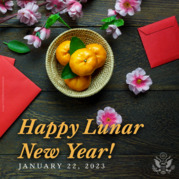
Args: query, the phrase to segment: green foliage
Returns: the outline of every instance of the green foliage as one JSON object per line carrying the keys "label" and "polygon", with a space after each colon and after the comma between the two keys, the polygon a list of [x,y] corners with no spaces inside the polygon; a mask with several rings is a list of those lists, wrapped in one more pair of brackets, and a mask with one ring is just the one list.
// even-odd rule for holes
{"label": "green foliage", "polygon": [[60,13],[56,14],[53,14],[47,19],[45,27],[46,28],[48,29],[49,28],[57,21],[58,21],[65,25],[69,28],[72,29],[68,26],[67,22],[66,24],[65,22],[61,17],[59,14]]}
{"label": "green foliage", "polygon": [[[70,45],[70,50],[69,52],[71,56],[75,51],[79,49],[84,48],[86,47],[84,43],[80,39],[76,37],[72,37]],[[62,72],[61,77],[64,79],[70,79],[76,77],[77,75],[73,73],[69,65],[69,62],[64,68]]]}
{"label": "green foliage", "polygon": [[25,53],[30,52],[30,51],[29,47],[25,44],[19,41],[14,40],[12,41],[8,42],[10,43],[2,42],[7,45],[9,49],[15,52],[20,53]]}
{"label": "green foliage", "polygon": [[86,47],[84,43],[83,44],[83,40],[82,42],[79,38],[75,37],[72,37],[70,45],[70,55],[72,55],[75,51],[79,49],[84,48]]}
{"label": "green foliage", "polygon": [[101,20],[103,22],[105,22],[100,29],[105,30],[110,26],[108,25],[117,25],[115,26],[119,27],[124,25],[124,20],[122,19],[116,19],[116,16],[112,16]]}
{"label": "green foliage", "polygon": [[62,79],[70,79],[76,77],[77,75],[73,73],[69,65],[69,62],[64,68],[61,75]]}

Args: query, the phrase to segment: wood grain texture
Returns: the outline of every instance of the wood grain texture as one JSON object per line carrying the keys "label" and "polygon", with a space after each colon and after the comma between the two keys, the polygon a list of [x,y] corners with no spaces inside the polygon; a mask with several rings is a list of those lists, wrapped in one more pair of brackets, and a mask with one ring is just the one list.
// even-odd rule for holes
{"label": "wood grain texture", "polygon": [[[26,35],[31,34],[35,26],[42,26],[46,20],[45,14],[49,12],[42,6],[39,11],[42,13],[42,19],[34,26],[28,27],[15,18],[0,25],[0,37],[1,41],[0,50],[0,54],[11,57],[16,58],[15,66],[41,88],[42,92],[9,129],[0,140],[0,179],[39,179],[74,178],[81,179],[86,178],[95,179],[99,178],[134,179],[178,179],[179,173],[179,132],[178,128],[179,124],[178,120],[179,98],[179,60],[151,69],[137,30],[137,28],[163,19],[175,15],[179,22],[179,13],[178,15],[179,4],[177,0],[143,0],[141,5],[142,11],[131,17],[129,16],[124,17],[125,23],[124,27],[120,28],[123,34],[116,41],[111,36],[107,36],[105,31],[98,29],[103,24],[100,20],[106,17],[108,8],[114,9],[115,0],[88,0],[88,3],[83,4],[84,17],[74,22],[66,13],[61,17],[72,27],[82,27],[91,29],[102,35],[109,43],[114,53],[115,59],[115,66],[113,75],[110,81],[102,91],[91,97],[83,99],[75,99],[67,97],[56,90],[48,78],[45,68],[45,55],[48,47],[55,37],[68,29],[59,23],[54,24],[50,38],[42,43],[42,48],[36,49],[30,45],[31,52],[24,55],[11,52],[2,42],[4,41],[19,40],[25,43],[27,42],[22,38]],[[82,135],[88,119],[95,119],[98,110],[107,106],[112,106],[123,118],[123,125],[130,123],[133,124],[142,123],[146,126],[136,135]],[[22,119],[34,119],[38,119],[35,126],[41,123],[49,124],[52,120],[55,124],[59,124],[64,121],[68,124],[77,123],[80,125],[79,130],[75,136],[69,140],[65,134],[61,140],[54,139],[55,135],[49,140],[43,139],[43,135],[18,135],[22,123]],[[66,143],[83,143],[83,147],[88,148],[101,148],[110,147],[111,143],[116,143],[111,160],[108,159],[108,153],[104,154],[100,160],[96,159],[90,160],[84,159],[80,160],[76,159],[72,160],[67,159],[70,151]],[[147,93],[136,96],[128,90],[128,87],[125,82],[126,74],[138,67],[142,67],[152,79],[154,83],[151,88]],[[43,158],[38,160],[32,159],[17,160],[22,148],[22,143],[37,143],[39,148],[53,147],[61,149],[60,156],[53,160],[46,160]],[[158,175],[152,171],[155,156],[159,155],[162,151],[170,155],[176,168],[170,174],[162,175]],[[62,169],[49,170],[30,169],[18,171],[18,163],[62,163]],[[105,170],[100,169],[84,170],[85,163],[104,163],[106,167]],[[67,170],[67,163],[76,163],[80,170]],[[13,13],[9,12],[5,15],[0,15],[0,18],[16,12],[19,8],[15,5]],[[91,132],[98,127],[94,120],[91,126]],[[67,132],[70,136],[71,131]]]}
{"label": "wood grain texture", "polygon": [[[85,147],[89,148],[94,147],[101,148],[106,147],[110,147],[111,143],[116,143],[116,147],[114,149],[114,154],[121,155],[137,155],[156,154],[164,151],[170,153],[178,153],[179,147],[179,132],[177,127],[179,123],[178,119],[179,97],[178,91],[171,91],[165,92],[155,91],[148,92],[142,95],[136,96],[129,91],[122,91],[118,92],[102,92],[89,98],[83,99],[75,99],[67,97],[58,92],[42,92],[37,98],[26,110],[9,130],[5,134],[0,141],[0,154],[20,154],[22,147],[22,143],[27,142],[28,144],[35,143],[44,148],[49,147],[59,147],[61,150],[61,154],[69,154],[69,148],[66,143],[83,143]],[[116,111],[123,117],[123,124],[143,124],[146,126],[140,130],[137,135],[120,135],[122,134],[114,135],[82,135],[85,129],[87,123],[87,119],[95,119],[98,110],[107,106],[110,106],[116,109]],[[44,135],[16,135],[20,130],[22,123],[22,119],[38,119],[36,126],[41,123],[48,124],[53,121],[57,125],[64,121],[69,125],[72,124],[79,124],[80,126],[76,135],[71,139],[67,139],[67,135],[65,135],[60,139],[53,139],[57,136],[54,134],[51,139],[43,139]],[[91,126],[91,131],[94,131],[97,127],[95,120],[94,120]],[[67,133],[71,136],[71,130]]]}
{"label": "wood grain texture", "polygon": [[[146,71],[147,75],[150,75],[152,79],[154,84],[151,86],[151,90],[179,90],[179,79],[178,81],[179,73],[179,60],[177,60],[153,69],[151,69],[144,49],[136,28],[136,27],[122,27],[123,35],[116,40],[113,39],[112,36],[107,36],[105,31],[100,30],[97,26],[88,28],[97,32],[103,36],[109,43],[114,53],[115,61],[115,66],[112,78],[111,79],[104,89],[105,90],[128,90],[128,87],[125,82],[126,78],[126,74],[133,71],[138,67],[142,67]],[[0,50],[1,54],[15,58],[16,60],[15,66],[23,73],[39,86],[44,91],[56,91],[55,87],[51,83],[47,75],[45,67],[45,62],[46,52],[49,45],[58,35],[66,30],[66,28],[56,28],[52,30],[51,37],[47,40],[43,41],[42,48],[36,49],[32,46],[30,46],[31,52],[27,54],[18,54],[13,52],[8,49],[6,45],[2,44],[0,46]],[[15,40],[19,40],[26,43],[26,40],[23,40],[23,37],[28,34],[32,33],[33,29],[31,28],[24,28],[20,29],[16,28],[1,28],[0,30],[1,42],[6,41]]]}
{"label": "wood grain texture", "polygon": [[[70,178],[76,178],[80,179],[87,178],[94,179],[103,178],[108,179],[106,178],[111,178],[133,179],[167,179],[171,178],[174,179],[178,179],[179,171],[177,169],[179,166],[179,155],[170,155],[173,160],[173,164],[176,168],[169,174],[163,175],[153,172],[152,167],[154,161],[155,155],[147,155],[149,156],[141,155],[137,155],[139,156],[133,155],[125,156],[114,155],[110,160],[105,157],[99,160],[94,159],[92,160],[88,160],[84,159],[80,160],[76,159],[71,160],[67,160],[68,156],[64,155],[60,156],[53,160],[47,160],[42,159],[34,161],[30,159],[21,161],[17,159],[17,155],[6,156],[2,155],[0,157],[0,173],[1,179],[26,179],[33,178],[40,179],[45,178],[43,179]],[[43,165],[47,163],[50,166],[51,163],[62,163],[62,169],[41,169],[43,170],[35,169],[30,169],[18,170],[18,163],[26,164],[33,163],[42,163]],[[101,164],[104,163],[106,167],[105,169],[85,169],[85,163],[91,164],[91,163],[95,164],[97,163]],[[76,163],[77,167],[80,167],[80,169],[67,169],[67,163]]]}
{"label": "wood grain texture", "polygon": [[[176,15],[176,16],[179,21],[179,16],[178,12],[179,6],[178,2],[175,0],[159,0],[155,1],[151,0],[143,0],[142,3],[141,8],[141,12],[137,13],[133,16],[132,17],[128,16],[124,17],[125,22],[125,26],[141,26],[149,24],[163,19],[171,16]],[[108,9],[114,9],[115,4],[115,0],[89,0],[88,2],[83,4],[83,10],[84,14],[83,18],[76,21],[74,21],[66,14],[62,15],[62,18],[71,26],[100,26],[103,24],[100,19],[106,18]],[[1,23],[1,27],[18,27],[27,26],[21,23],[15,18],[13,18],[13,19],[2,24]],[[47,19],[45,15],[51,11],[47,11],[45,7],[43,6],[44,7],[40,7],[39,13],[40,11],[42,14],[42,18],[36,26],[38,26],[43,25],[46,20]],[[16,13],[19,8],[15,5],[13,13],[14,13]],[[56,23],[53,27],[60,27],[61,25],[60,23]],[[0,17],[4,17],[12,13],[10,12],[5,15],[1,15]],[[40,2],[38,3],[42,2],[44,1],[38,1]]]}

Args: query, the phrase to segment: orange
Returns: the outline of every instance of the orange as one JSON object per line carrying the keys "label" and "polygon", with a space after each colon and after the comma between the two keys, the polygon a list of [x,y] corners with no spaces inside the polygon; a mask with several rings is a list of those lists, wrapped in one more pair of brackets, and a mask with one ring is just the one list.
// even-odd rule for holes
{"label": "orange", "polygon": [[106,60],[107,56],[106,50],[104,49],[102,45],[98,44],[89,44],[91,45],[87,45],[86,48],[92,50],[95,54],[97,58],[98,64],[97,62],[97,67],[95,68],[99,68],[103,66]]}
{"label": "orange", "polygon": [[67,64],[70,60],[70,52],[69,54],[70,46],[70,41],[65,41],[61,43],[58,47],[56,51],[56,57],[60,64],[64,66],[67,65]]}
{"label": "orange", "polygon": [[82,91],[86,89],[90,86],[91,80],[91,75],[87,76],[82,77],[78,76],[74,78],[70,79],[66,79],[64,80],[65,82],[68,86],[70,88],[76,91]]}
{"label": "orange", "polygon": [[86,48],[81,48],[83,49],[80,49],[74,52],[71,57],[70,60],[69,64],[72,71],[79,76],[87,76],[92,74],[96,68],[97,64],[97,60],[96,56],[93,51]]}

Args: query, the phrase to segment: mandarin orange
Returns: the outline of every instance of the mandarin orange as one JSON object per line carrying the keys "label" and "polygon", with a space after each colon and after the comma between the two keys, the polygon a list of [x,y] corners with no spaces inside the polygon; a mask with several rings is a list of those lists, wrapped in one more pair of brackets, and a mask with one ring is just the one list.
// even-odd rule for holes
{"label": "mandarin orange", "polygon": [[86,46],[86,48],[92,50],[95,54],[97,58],[97,67],[95,68],[98,68],[102,67],[105,63],[107,56],[106,50],[104,49],[102,45],[98,44],[90,44]]}
{"label": "mandarin orange", "polygon": [[56,51],[56,57],[57,59],[61,65],[66,66],[67,64],[70,60],[70,52],[69,54],[70,46],[70,41],[65,41],[61,43],[58,47]]}
{"label": "mandarin orange", "polygon": [[97,59],[95,53],[93,51],[86,48],[81,48],[83,49],[80,49],[74,52],[71,57],[70,60],[69,64],[72,71],[79,76],[86,76],[90,75],[95,71],[97,64]]}
{"label": "mandarin orange", "polygon": [[76,91],[82,91],[86,89],[90,86],[91,80],[91,75],[87,76],[83,76],[83,77],[78,76],[74,78],[70,79],[66,79],[64,80],[68,87]]}

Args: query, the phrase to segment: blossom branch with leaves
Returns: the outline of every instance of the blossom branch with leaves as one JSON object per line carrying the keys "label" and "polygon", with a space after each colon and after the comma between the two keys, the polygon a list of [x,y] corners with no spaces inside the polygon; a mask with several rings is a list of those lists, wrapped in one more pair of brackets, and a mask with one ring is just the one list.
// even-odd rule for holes
{"label": "blossom branch with leaves", "polygon": [[121,18],[127,15],[133,16],[136,12],[137,12],[141,11],[141,7],[140,7],[142,0],[117,0],[115,6],[115,10],[109,9],[108,10],[108,18],[103,19],[100,21],[105,22],[101,28],[102,30],[106,30],[107,34],[112,34],[114,39],[116,39],[122,34],[118,27],[123,26],[124,24],[124,20]]}
{"label": "blossom branch with leaves", "polygon": [[[45,5],[47,10],[51,10],[51,12],[46,15],[50,16],[42,27],[36,27],[32,35],[28,35],[23,38],[27,40],[28,40],[28,44],[32,45],[33,44],[35,48],[39,48],[41,45],[41,41],[46,39],[49,38],[51,32],[50,27],[57,21],[65,25],[69,28],[70,28],[64,21],[61,17],[60,14],[68,13],[70,17],[74,20],[75,20],[82,17],[83,16],[82,7],[81,3],[84,3],[88,1],[86,0],[47,0],[41,4],[37,4],[37,0],[25,0],[27,1],[21,0],[17,0],[17,5],[22,8],[16,13],[12,15],[2,18],[0,18],[0,24],[9,20],[17,16],[17,19],[19,19],[21,23],[28,24],[26,25],[31,26],[38,22],[39,19],[41,19],[41,13],[38,12],[40,6],[44,6]],[[4,14],[9,10],[13,10],[12,8],[14,4],[13,1],[5,0],[0,0],[0,12]]]}

